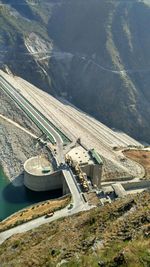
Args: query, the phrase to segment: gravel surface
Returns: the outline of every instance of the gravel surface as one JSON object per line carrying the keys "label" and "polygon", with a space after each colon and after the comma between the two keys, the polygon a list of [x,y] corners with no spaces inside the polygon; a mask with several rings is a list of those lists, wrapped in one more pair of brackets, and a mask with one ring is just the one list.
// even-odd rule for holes
{"label": "gravel surface", "polygon": [[139,177],[143,175],[143,169],[139,165],[132,161],[128,159],[122,161],[123,154],[121,155],[112,148],[117,147],[121,147],[136,146],[141,147],[142,145],[134,139],[123,133],[114,131],[109,128],[95,119],[76,108],[64,99],[57,99],[51,96],[24,80],[18,77],[14,76],[7,75],[0,71],[0,74],[5,78],[39,110],[52,122],[68,136],[74,142],[80,137],[83,144],[89,149],[94,148],[101,154],[104,159],[104,166],[103,179],[110,179],[111,177],[115,177],[115,179],[121,177],[131,177],[129,176]]}

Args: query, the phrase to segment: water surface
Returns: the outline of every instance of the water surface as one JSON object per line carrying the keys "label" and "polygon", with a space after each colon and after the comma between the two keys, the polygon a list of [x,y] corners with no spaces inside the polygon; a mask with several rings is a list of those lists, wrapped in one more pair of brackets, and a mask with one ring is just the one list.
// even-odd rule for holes
{"label": "water surface", "polygon": [[32,204],[40,202],[45,200],[52,199],[62,196],[62,192],[63,191],[59,190],[44,192],[34,192],[30,190],[29,190],[24,186],[15,186],[11,183],[9,181],[5,175],[4,174],[1,167],[0,168],[0,220],[2,220],[9,216],[15,212],[28,206]]}

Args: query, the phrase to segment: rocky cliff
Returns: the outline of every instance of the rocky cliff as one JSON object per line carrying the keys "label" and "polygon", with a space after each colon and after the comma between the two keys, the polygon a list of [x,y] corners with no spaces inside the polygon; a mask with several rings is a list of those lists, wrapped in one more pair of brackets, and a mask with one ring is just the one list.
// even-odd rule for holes
{"label": "rocky cliff", "polygon": [[149,31],[150,17],[150,6],[148,0],[121,1],[89,0],[85,1],[81,0],[59,0],[55,1],[39,0],[24,0],[21,5],[18,0],[10,0],[6,2],[1,0],[0,13],[0,32],[1,36],[0,43],[0,63],[3,70],[6,64],[12,72],[17,74],[28,80],[52,94],[64,96],[85,111],[93,115],[97,118],[111,127],[123,130],[134,137],[146,142],[150,142],[149,132],[150,132],[149,120],[150,114],[150,97],[149,88],[150,80],[149,76],[150,68],[150,56],[149,52],[150,44],[150,35]]}

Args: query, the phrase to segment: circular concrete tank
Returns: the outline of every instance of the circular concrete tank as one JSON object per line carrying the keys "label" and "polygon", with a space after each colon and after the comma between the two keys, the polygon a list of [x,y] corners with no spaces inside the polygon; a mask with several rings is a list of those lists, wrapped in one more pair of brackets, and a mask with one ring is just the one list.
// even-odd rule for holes
{"label": "circular concrete tank", "polygon": [[39,157],[34,157],[27,160],[24,165],[24,185],[31,190],[36,191],[46,191],[58,189],[62,189],[63,185],[63,184],[60,172],[55,172],[51,163],[45,158],[38,156]]}

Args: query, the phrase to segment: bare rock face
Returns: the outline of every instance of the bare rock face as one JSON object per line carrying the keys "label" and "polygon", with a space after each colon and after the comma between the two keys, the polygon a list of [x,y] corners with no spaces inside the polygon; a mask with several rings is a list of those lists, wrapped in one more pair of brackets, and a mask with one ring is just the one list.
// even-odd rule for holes
{"label": "bare rock face", "polygon": [[37,143],[36,139],[31,136],[30,135],[14,125],[11,124],[5,120],[1,118],[0,119],[0,137],[1,135],[0,144],[0,165],[2,166],[5,173],[11,181],[13,179],[13,183],[19,185],[17,184],[22,182],[23,174],[23,165],[26,160],[31,157],[39,154],[42,152],[42,148],[36,145]]}
{"label": "bare rock face", "polygon": [[20,174],[23,170],[22,166],[24,161],[26,160],[28,155],[29,155],[28,150],[28,146],[32,147],[31,146],[31,142],[30,138],[23,133],[18,129],[9,124],[2,119],[0,119],[1,125],[1,141],[0,145],[1,155],[1,164],[3,167],[5,172],[8,176],[12,178],[13,178],[15,174],[16,176]]}
{"label": "bare rock face", "polygon": [[37,146],[37,141],[35,137],[41,134],[40,130],[32,123],[13,101],[11,101],[9,97],[1,91],[0,92],[0,150],[0,164],[3,168],[5,173],[11,181],[12,179],[15,184],[22,183],[23,174],[22,176],[24,162],[29,158],[37,155],[41,153],[42,149],[38,144]]}
{"label": "bare rock face", "polygon": [[71,100],[82,109],[93,115],[103,122],[110,126],[120,129],[137,138],[149,142],[149,128],[148,124],[150,113],[150,101],[149,86],[150,82],[149,75],[150,67],[149,63],[150,33],[149,35],[148,25],[150,21],[150,7],[143,1],[99,1],[93,0],[84,1],[80,0],[78,1],[67,1],[56,9],[49,21],[49,34],[55,41],[61,50],[71,52],[74,56],[70,68],[67,91]]}
{"label": "bare rock face", "polygon": [[0,91],[0,114],[7,117],[8,118],[12,120],[22,126],[26,129],[30,130],[33,134],[40,135],[41,132],[40,131],[36,126],[26,115],[15,103],[15,102],[10,99],[1,89]]}
{"label": "bare rock face", "polygon": [[109,126],[120,129],[138,139],[150,143],[150,138],[149,134],[150,130],[149,120],[150,114],[150,97],[149,88],[150,80],[149,76],[150,66],[150,56],[149,52],[150,44],[150,35],[148,26],[150,23],[150,8],[149,1],[144,0],[126,1],[84,0],[73,1],[63,0],[51,1],[44,0],[34,1],[23,1],[23,5],[17,5],[18,1],[5,1],[0,0],[2,4],[0,9],[1,21],[0,33],[1,37],[0,46],[0,63],[1,67],[8,66],[16,75],[20,76],[53,95],[64,96],[83,110],[94,116]]}

